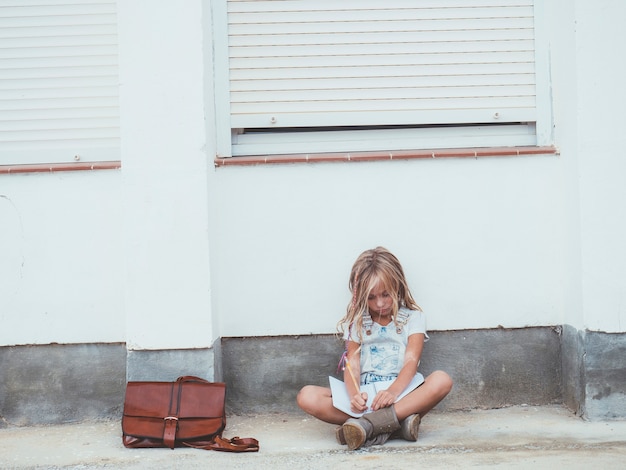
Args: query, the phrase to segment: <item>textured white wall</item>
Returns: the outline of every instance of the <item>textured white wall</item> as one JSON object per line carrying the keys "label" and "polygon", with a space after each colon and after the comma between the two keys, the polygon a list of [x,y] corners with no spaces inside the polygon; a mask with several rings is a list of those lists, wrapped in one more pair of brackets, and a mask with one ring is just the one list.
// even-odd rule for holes
{"label": "textured white wall", "polygon": [[130,349],[161,349],[209,347],[213,341],[210,295],[208,221],[206,136],[204,119],[202,10],[200,1],[186,1],[183,8],[179,2],[142,1],[119,2],[118,14],[120,53],[120,97],[125,226],[124,248],[126,265],[125,292],[126,322],[126,341]]}
{"label": "textured white wall", "polygon": [[626,45],[626,32],[623,27],[623,19],[626,15],[626,3],[618,0],[603,0],[599,2],[576,1],[577,58],[578,132],[580,166],[582,265],[584,324],[590,329],[604,331],[626,331],[626,185],[624,179],[626,172],[626,116],[624,112],[626,101],[626,63],[621,59],[623,52],[617,52],[615,48]]}
{"label": "textured white wall", "polygon": [[624,61],[615,60],[615,46],[625,43],[618,19],[626,13],[625,3],[607,0],[599,3],[558,1],[545,3],[552,64],[555,134],[561,157],[348,164],[320,164],[305,168],[297,165],[284,167],[220,168],[212,176],[211,185],[218,201],[212,270],[221,274],[214,282],[221,335],[318,333],[332,331],[348,300],[346,281],[350,265],[361,250],[381,243],[401,256],[417,298],[428,314],[430,328],[447,329],[503,326],[512,327],[566,323],[579,327],[612,332],[624,331],[626,302],[626,222],[623,216],[626,199],[623,118]]}
{"label": "textured white wall", "polygon": [[610,332],[624,332],[626,328],[626,248],[623,242],[626,237],[626,219],[623,214],[626,203],[626,187],[623,183],[626,166],[624,157],[626,120],[622,109],[626,99],[623,84],[626,78],[626,64],[616,58],[620,53],[618,48],[626,44],[626,35],[619,20],[626,14],[626,4],[618,0],[604,0],[597,2],[560,0],[546,3],[550,20],[551,54],[556,142],[561,151],[565,224],[563,242],[564,250],[564,322],[578,328]]}
{"label": "textured white wall", "polygon": [[562,155],[525,157],[214,168],[210,69],[202,75],[211,47],[203,47],[202,2],[152,2],[119,2],[123,171],[0,175],[0,345],[18,344],[128,341],[130,348],[141,349],[206,347],[218,336],[305,334],[332,332],[348,301],[347,278],[352,262],[362,250],[380,244],[394,251],[404,264],[414,295],[426,311],[430,330],[567,324],[610,332],[625,332],[626,262],[624,207],[626,202],[623,115],[625,70],[613,51],[626,40],[618,25],[626,6],[618,1],[549,3],[556,142]]}
{"label": "textured white wall", "polygon": [[124,254],[121,248],[123,241],[122,218],[120,209],[122,205],[120,173],[117,169],[93,172],[18,174],[0,176],[0,345],[99,342],[118,342],[124,339],[124,311],[122,298]]}
{"label": "textured white wall", "polygon": [[560,323],[562,298],[561,203],[559,181],[559,161],[557,157],[531,157],[527,158],[461,159],[396,162],[295,165],[216,169],[212,177],[219,200],[213,256],[214,286],[223,335],[264,335],[332,332],[348,301],[347,280],[351,265],[362,250],[381,244],[396,253],[404,265],[418,303],[426,310],[431,329],[449,329],[505,326],[514,327]]}

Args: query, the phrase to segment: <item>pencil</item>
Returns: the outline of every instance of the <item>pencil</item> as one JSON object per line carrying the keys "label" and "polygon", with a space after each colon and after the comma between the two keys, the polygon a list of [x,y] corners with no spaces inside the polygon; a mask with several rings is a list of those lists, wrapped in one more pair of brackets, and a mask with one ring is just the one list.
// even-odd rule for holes
{"label": "pencil", "polygon": [[346,359],[345,363],[354,385],[358,393],[360,393],[360,387],[356,379],[350,366],[350,364],[347,358]]}

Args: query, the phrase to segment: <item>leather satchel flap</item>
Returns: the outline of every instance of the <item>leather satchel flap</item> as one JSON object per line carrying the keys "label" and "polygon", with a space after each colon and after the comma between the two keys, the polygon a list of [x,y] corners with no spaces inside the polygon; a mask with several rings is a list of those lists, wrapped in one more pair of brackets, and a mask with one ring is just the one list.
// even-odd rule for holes
{"label": "leather satchel flap", "polygon": [[177,427],[176,440],[192,439],[212,436],[221,432],[225,426],[225,384],[200,381],[181,381],[176,383],[168,382],[131,382],[127,384],[122,423],[123,434],[140,437],[159,439],[163,438],[165,418],[177,418]]}
{"label": "leather satchel flap", "polygon": [[183,382],[180,397],[180,405],[178,418],[196,418],[200,417],[215,418],[221,418],[224,414],[224,408],[225,388],[224,384],[211,383]]}

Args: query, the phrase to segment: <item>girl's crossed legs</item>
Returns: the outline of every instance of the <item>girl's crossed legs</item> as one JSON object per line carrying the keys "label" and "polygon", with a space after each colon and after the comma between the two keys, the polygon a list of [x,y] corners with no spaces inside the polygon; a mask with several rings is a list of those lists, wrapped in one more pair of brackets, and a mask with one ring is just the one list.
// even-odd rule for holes
{"label": "girl's crossed legs", "polygon": [[[442,371],[435,371],[426,378],[423,384],[396,403],[394,407],[398,420],[402,421],[409,416],[416,413],[423,416],[442,400],[451,390],[453,383],[449,375]],[[307,413],[325,422],[340,425],[344,423],[350,416],[333,407],[330,387],[307,385],[300,390],[297,397],[297,402],[300,408]]]}

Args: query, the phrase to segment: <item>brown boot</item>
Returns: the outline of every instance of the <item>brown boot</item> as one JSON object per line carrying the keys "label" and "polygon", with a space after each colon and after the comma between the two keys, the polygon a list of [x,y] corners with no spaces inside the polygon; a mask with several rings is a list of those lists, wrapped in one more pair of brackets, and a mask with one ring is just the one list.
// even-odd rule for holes
{"label": "brown boot", "polygon": [[342,426],[340,426],[335,429],[335,437],[338,444],[342,445],[346,445],[346,441],[344,435]]}
{"label": "brown boot", "polygon": [[350,450],[355,450],[364,446],[384,444],[394,431],[400,429],[400,425],[397,418],[394,408],[391,406],[367,414],[357,419],[351,418],[346,421],[342,427],[343,437]]}
{"label": "brown boot", "polygon": [[[365,447],[373,445],[382,445],[391,437],[390,433],[384,433],[374,437],[368,439],[363,443],[362,447]],[[341,445],[345,445],[347,444],[344,433],[343,427],[341,425],[335,429],[335,434],[336,442]],[[399,430],[394,433],[398,438],[402,437],[400,433],[402,431]]]}
{"label": "brown boot", "polygon": [[409,416],[404,420],[402,421],[401,426],[399,432],[402,438],[408,441],[417,441],[420,422],[420,414],[414,414]]}

